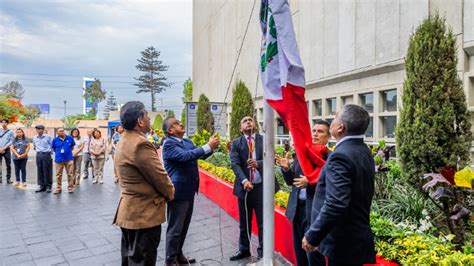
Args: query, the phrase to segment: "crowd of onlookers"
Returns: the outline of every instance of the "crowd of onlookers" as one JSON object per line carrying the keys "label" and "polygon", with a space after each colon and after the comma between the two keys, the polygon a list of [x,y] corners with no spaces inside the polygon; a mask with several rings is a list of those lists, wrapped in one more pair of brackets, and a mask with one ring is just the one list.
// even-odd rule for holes
{"label": "crowd of onlookers", "polygon": [[[37,181],[38,187],[37,192],[53,192],[53,159],[54,162],[57,186],[53,193],[58,194],[62,192],[62,178],[65,170],[67,178],[67,191],[73,194],[75,187],[80,186],[81,180],[89,178],[89,171],[93,179],[92,183],[101,185],[104,181],[104,175],[103,171],[105,162],[108,158],[114,159],[115,150],[124,131],[123,126],[119,125],[114,128],[110,138],[104,138],[101,131],[97,129],[88,130],[86,136],[81,136],[79,128],[73,128],[68,135],[64,128],[58,128],[55,136],[50,136],[43,125],[35,125],[36,133],[30,141],[26,136],[24,130],[20,128],[13,130],[8,127],[9,119],[2,119],[0,131],[0,183],[3,183],[2,162],[6,163],[6,184],[14,184],[18,188],[25,188],[27,184],[27,170],[28,154],[32,148],[36,154]],[[11,161],[13,161],[16,183],[11,179],[12,173]],[[115,184],[120,178],[115,174]]]}

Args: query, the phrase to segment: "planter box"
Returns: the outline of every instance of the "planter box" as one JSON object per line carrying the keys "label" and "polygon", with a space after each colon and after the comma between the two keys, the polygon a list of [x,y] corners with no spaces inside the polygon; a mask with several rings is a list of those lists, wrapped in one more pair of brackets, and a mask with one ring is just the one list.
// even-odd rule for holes
{"label": "planter box", "polygon": [[[235,219],[239,221],[237,198],[233,194],[233,184],[216,177],[212,174],[204,170],[200,169],[200,184],[199,191],[219,206],[231,216]],[[285,209],[279,207],[275,207],[275,214],[274,218],[275,228],[275,250],[280,253],[289,261],[295,265],[296,261],[293,247],[292,232],[292,225],[285,215]],[[377,257],[377,265],[384,266],[395,266],[399,264],[386,261],[383,258]],[[258,232],[257,229],[255,216],[253,216],[252,228],[252,232],[255,236]]]}

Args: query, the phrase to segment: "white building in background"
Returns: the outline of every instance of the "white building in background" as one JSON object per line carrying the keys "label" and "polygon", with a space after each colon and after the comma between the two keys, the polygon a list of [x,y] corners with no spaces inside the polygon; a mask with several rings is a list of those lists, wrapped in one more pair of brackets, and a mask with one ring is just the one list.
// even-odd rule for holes
{"label": "white building in background", "polygon": [[[474,0],[289,0],[301,58],[305,67],[307,88],[306,97],[311,121],[321,118],[332,120],[335,114],[345,103],[354,103],[364,106],[370,113],[372,122],[368,131],[366,140],[370,142],[385,138],[389,143],[394,141],[394,129],[398,117],[401,100],[400,94],[405,76],[405,67],[404,60],[410,35],[423,19],[429,15],[438,12],[443,15],[455,34],[458,46],[458,73],[463,82],[468,101],[469,110],[474,113]],[[193,101],[197,99],[202,92],[212,101],[229,103],[227,111],[231,112],[231,104],[232,92],[224,99],[254,0],[193,0]],[[256,88],[259,59],[261,35],[258,18],[260,1],[256,1],[254,12],[232,84],[241,79],[256,97],[257,118],[261,124],[263,118],[262,84],[260,79]],[[279,135],[287,133],[278,121],[276,131]]]}

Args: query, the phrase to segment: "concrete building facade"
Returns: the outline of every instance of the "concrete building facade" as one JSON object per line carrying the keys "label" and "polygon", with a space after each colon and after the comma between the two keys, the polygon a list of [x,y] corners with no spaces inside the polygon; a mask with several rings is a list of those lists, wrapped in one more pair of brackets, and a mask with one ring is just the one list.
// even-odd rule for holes
{"label": "concrete building facade", "polygon": [[[300,53],[305,69],[307,90],[306,94],[310,122],[322,118],[331,120],[344,104],[355,103],[364,106],[371,114],[371,124],[366,137],[367,142],[374,142],[384,138],[390,143],[395,142],[394,131],[401,104],[400,95],[405,77],[405,65],[404,61],[410,35],[423,19],[436,12],[445,17],[457,40],[458,50],[458,72],[461,79],[467,96],[469,109],[474,113],[474,0],[289,0]],[[263,115],[262,85],[258,75],[261,34],[258,19],[260,1],[244,0],[194,0],[193,8],[193,100],[197,99],[202,92],[215,102],[227,102],[231,111],[232,91],[225,97],[229,83],[232,87],[238,79],[244,81],[252,93],[256,95],[255,100],[257,120],[262,123]],[[233,68],[244,36],[245,38],[234,76],[230,81]],[[276,131],[278,135],[287,133],[278,120]],[[247,35],[244,34],[253,6],[254,10],[251,18]]]}

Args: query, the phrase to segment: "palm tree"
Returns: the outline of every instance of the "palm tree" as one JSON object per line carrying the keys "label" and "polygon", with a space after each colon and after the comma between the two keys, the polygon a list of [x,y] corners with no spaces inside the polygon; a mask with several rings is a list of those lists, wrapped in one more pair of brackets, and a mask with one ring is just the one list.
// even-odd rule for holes
{"label": "palm tree", "polygon": [[80,121],[79,120],[78,121],[76,116],[68,116],[60,120],[64,123],[64,128],[67,129],[71,129],[77,127]]}

